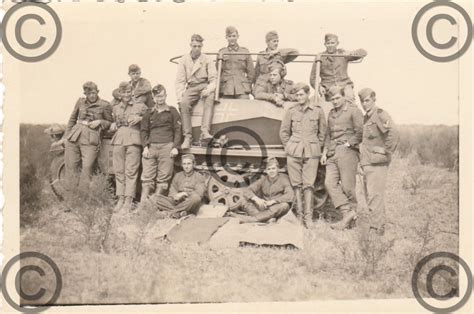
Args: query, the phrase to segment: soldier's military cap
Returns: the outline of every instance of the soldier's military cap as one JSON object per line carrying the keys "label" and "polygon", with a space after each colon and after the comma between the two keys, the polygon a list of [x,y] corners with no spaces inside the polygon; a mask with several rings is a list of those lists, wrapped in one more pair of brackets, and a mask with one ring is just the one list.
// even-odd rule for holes
{"label": "soldier's military cap", "polygon": [[181,159],[182,161],[186,159],[190,160],[195,161],[195,156],[192,154],[183,154],[181,157]]}
{"label": "soldier's military cap", "polygon": [[51,135],[61,134],[65,132],[65,128],[62,126],[58,124],[54,124],[44,130],[44,133]]}
{"label": "soldier's military cap", "polygon": [[201,35],[197,34],[193,34],[191,37],[191,41],[195,41],[200,42],[202,43],[204,40],[204,39]]}
{"label": "soldier's military cap", "polygon": [[141,68],[137,65],[135,64],[131,64],[133,65],[130,65],[128,69],[128,73],[132,73],[141,72]]}
{"label": "soldier's military cap", "polygon": [[125,91],[129,89],[132,89],[132,85],[128,82],[124,82],[126,81],[119,83],[119,92],[121,92]]}
{"label": "soldier's military cap", "polygon": [[327,92],[328,97],[330,98],[338,94],[342,95],[343,93],[342,89],[341,87],[337,85],[332,85]]}
{"label": "soldier's military cap", "polygon": [[330,33],[327,33],[325,36],[325,41],[327,41],[331,39],[334,39],[338,40],[338,36],[334,34]]}
{"label": "soldier's military cap", "polygon": [[291,91],[292,94],[294,94],[298,92],[298,91],[302,89],[308,94],[310,92],[310,88],[306,83],[300,82],[296,84],[295,84]]}
{"label": "soldier's military cap", "polygon": [[228,26],[227,28],[226,26],[226,35],[230,35],[235,32],[236,33],[238,33],[238,31],[236,27],[232,26]]}
{"label": "soldier's military cap", "polygon": [[266,166],[267,167],[268,167],[272,165],[276,165],[278,167],[280,166],[278,161],[276,157],[269,157],[265,160]]}
{"label": "soldier's military cap", "polygon": [[375,97],[376,95],[375,91],[374,91],[370,88],[364,88],[360,90],[358,94],[360,99],[364,99],[368,96]]}
{"label": "soldier's military cap", "polygon": [[87,82],[83,84],[83,88],[84,92],[88,92],[94,90],[98,91],[98,87],[94,82],[90,81]]}
{"label": "soldier's military cap", "polygon": [[278,35],[276,31],[269,31],[266,35],[265,37],[266,41],[267,42],[268,42],[274,39],[278,39]]}
{"label": "soldier's military cap", "polygon": [[268,68],[270,72],[276,69],[278,69],[281,77],[285,77],[287,73],[285,64],[280,60],[277,60],[275,61],[269,65],[269,68]]}
{"label": "soldier's military cap", "polygon": [[166,94],[166,88],[161,84],[157,84],[157,85],[153,87],[151,91],[153,95],[155,95],[159,94],[164,91]]}

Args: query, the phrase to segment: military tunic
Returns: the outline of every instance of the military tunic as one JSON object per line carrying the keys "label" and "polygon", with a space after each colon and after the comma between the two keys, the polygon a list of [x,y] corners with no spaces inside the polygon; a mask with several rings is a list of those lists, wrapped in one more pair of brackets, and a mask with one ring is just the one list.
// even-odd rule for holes
{"label": "military tunic", "polygon": [[326,120],[322,108],[313,104],[309,100],[303,105],[297,104],[287,110],[281,124],[280,131],[280,138],[282,143],[285,147],[285,151],[287,155],[287,165],[291,183],[294,187],[313,188],[317,173],[318,166],[321,155],[321,147],[323,146],[326,133]]}
{"label": "military tunic", "polygon": [[[195,171],[188,175],[183,172],[176,173],[170,186],[169,196],[165,196],[161,194],[154,194],[151,199],[158,210],[178,213],[183,212],[196,214],[201,206],[201,201],[205,191],[205,180],[203,175]],[[174,201],[173,197],[180,192],[186,192],[189,194],[185,199],[178,202]]]}
{"label": "military tunic", "polygon": [[154,102],[151,90],[152,89],[151,84],[147,79],[141,77],[136,81],[132,81],[128,82],[132,85],[132,95],[135,101],[135,102],[147,104],[145,105],[150,108],[154,106]]}
{"label": "military tunic", "polygon": [[[79,98],[68,121],[66,131],[65,159],[66,173],[69,178],[71,178],[79,173],[79,168],[82,166],[81,181],[88,181],[93,172],[93,167],[97,157],[101,141],[102,131],[108,129],[113,119],[110,104],[106,101],[99,99],[94,103],[89,103],[86,98]],[[95,129],[90,128],[89,123],[95,120],[100,120],[100,125]]]}
{"label": "military tunic", "polygon": [[[255,216],[261,212],[266,211],[272,213],[266,217],[266,220],[273,218],[279,218],[284,215],[289,211],[291,202],[293,201],[294,195],[293,189],[290,183],[288,176],[284,174],[277,174],[277,177],[271,178],[267,175],[262,177],[250,185],[244,194],[246,200],[242,207],[248,215]],[[265,210],[261,210],[250,200],[256,196],[267,201],[273,200],[278,202]]]}
{"label": "military tunic", "polygon": [[[220,83],[220,96],[225,96],[239,98],[244,98],[248,99],[251,92],[251,85],[254,80],[255,75],[255,71],[252,59],[250,55],[223,55],[222,68]],[[249,53],[248,49],[237,45],[234,47],[229,46],[219,50],[219,53]]]}
{"label": "military tunic", "polygon": [[264,85],[257,86],[255,93],[255,99],[266,100],[275,103],[275,94],[283,94],[283,101],[296,101],[295,96],[291,93],[294,85],[292,81],[288,80],[281,80],[279,84],[274,85],[269,81]]}
{"label": "military tunic", "polygon": [[349,203],[355,206],[356,202],[355,186],[356,182],[357,165],[359,161],[358,147],[362,139],[363,115],[361,111],[356,106],[346,102],[339,110],[331,109],[328,116],[328,131],[326,137],[325,152],[327,157],[326,174],[325,182],[326,188],[336,208]]}
{"label": "military tunic", "polygon": [[123,196],[134,197],[136,192],[136,186],[141,157],[142,145],[140,134],[140,123],[131,126],[129,123],[133,118],[141,117],[146,113],[148,109],[146,105],[142,103],[138,103],[133,101],[127,103],[121,102],[113,108],[114,121],[117,127],[117,129],[111,141],[113,148],[113,166],[116,183],[116,196]]}
{"label": "military tunic", "polygon": [[360,146],[361,158],[360,163],[363,169],[364,175],[364,180],[368,209],[368,215],[371,226],[378,228],[384,227],[385,219],[384,193],[388,168],[392,155],[396,149],[399,141],[399,137],[397,132],[394,127],[393,122],[390,115],[385,111],[375,106],[364,116],[364,130],[363,139]]}
{"label": "military tunic", "polygon": [[255,73],[254,95],[256,94],[256,90],[259,85],[264,86],[269,78],[269,66],[273,63],[279,60],[285,64],[297,58],[298,54],[298,50],[289,48],[285,49],[279,49],[277,54],[270,56],[268,48],[266,50],[258,52],[261,54],[266,54],[264,55],[258,55],[255,66]]}
{"label": "military tunic", "polygon": [[[335,85],[344,89],[344,95],[350,100],[354,99],[353,87],[353,83],[347,74],[348,62],[358,60],[366,56],[367,52],[363,49],[359,49],[354,51],[346,51],[342,49],[337,49],[335,54],[350,54],[350,56],[344,57],[337,57],[325,56],[321,57],[321,61],[320,74],[321,80],[320,84],[328,91],[330,87]],[[310,83],[313,88],[315,88],[316,71],[316,61],[312,67],[310,78]],[[327,93],[326,95],[326,100],[329,100]],[[329,52],[323,52],[326,54]]]}

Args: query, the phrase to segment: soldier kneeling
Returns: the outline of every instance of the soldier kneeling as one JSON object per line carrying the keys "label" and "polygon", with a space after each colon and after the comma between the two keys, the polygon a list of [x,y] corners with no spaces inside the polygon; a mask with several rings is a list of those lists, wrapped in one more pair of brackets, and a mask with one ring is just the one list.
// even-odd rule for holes
{"label": "soldier kneeling", "polygon": [[294,193],[287,175],[279,173],[279,165],[276,158],[272,157],[267,159],[266,171],[267,175],[262,177],[258,180],[250,185],[245,195],[246,201],[243,205],[243,209],[248,215],[248,216],[231,213],[229,215],[239,219],[240,223],[257,222],[266,222],[273,218],[277,219],[287,214],[290,208],[290,203],[293,201]]}
{"label": "soldier kneeling", "polygon": [[176,174],[173,179],[170,188],[168,197],[157,193],[149,199],[155,209],[166,212],[173,218],[178,218],[187,214],[196,214],[200,208],[205,189],[205,178],[199,173],[194,171],[195,159],[194,155],[190,154],[186,154],[181,157],[181,164],[183,171]]}

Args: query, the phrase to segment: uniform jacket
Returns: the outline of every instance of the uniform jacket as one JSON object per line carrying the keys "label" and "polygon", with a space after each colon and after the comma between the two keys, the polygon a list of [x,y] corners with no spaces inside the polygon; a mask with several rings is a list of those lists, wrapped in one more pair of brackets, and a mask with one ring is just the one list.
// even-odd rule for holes
{"label": "uniform jacket", "polygon": [[[258,55],[255,66],[255,85],[264,85],[268,81],[269,67],[272,63],[278,60],[282,61],[283,63],[287,63],[295,59],[299,52],[295,49],[288,48],[284,49],[279,49],[277,54],[272,56],[268,55]],[[268,53],[268,47],[266,50],[258,52],[261,53]]]}
{"label": "uniform jacket", "polygon": [[[359,49],[354,51],[346,51],[342,49],[337,49],[335,54],[349,54],[352,56],[344,57],[335,57],[325,56],[321,57],[321,65],[320,70],[321,84],[327,88],[333,85],[339,85],[344,86],[348,84],[352,84],[347,72],[348,62],[358,60],[366,56],[367,52],[363,49]],[[310,83],[313,88],[315,87],[316,69],[316,63],[313,64],[310,76]]]}
{"label": "uniform jacket", "polygon": [[258,99],[270,101],[274,102],[274,94],[276,93],[283,94],[283,100],[288,101],[296,101],[295,96],[291,93],[293,88],[293,82],[289,80],[281,80],[280,84],[274,85],[269,81],[264,85],[260,85],[256,87],[255,98]]}
{"label": "uniform jacket", "polygon": [[[79,98],[67,123],[66,136],[67,140],[74,143],[79,142],[80,144],[91,145],[99,145],[102,131],[108,129],[113,120],[111,107],[108,102],[99,98],[95,103],[90,103],[84,98]],[[96,129],[89,128],[88,123],[89,123],[95,120],[101,120],[100,126]]]}
{"label": "uniform jacket", "polygon": [[172,142],[174,148],[178,148],[181,142],[181,137],[182,133],[180,116],[176,108],[166,105],[166,109],[164,111],[160,112],[154,107],[145,114],[141,122],[140,131],[143,145],[148,146],[152,143],[168,143]]}
{"label": "uniform jacket", "polygon": [[190,52],[181,58],[178,63],[178,68],[175,85],[176,89],[177,102],[180,103],[181,100],[188,85],[194,85],[207,83],[207,90],[211,91],[216,88],[216,79],[217,73],[215,63],[207,55],[201,54],[195,62],[192,60]]}
{"label": "uniform jacket", "polygon": [[144,103],[147,107],[151,108],[154,104],[154,103],[151,91],[152,87],[151,88],[151,83],[146,79],[141,77],[137,82],[130,81],[129,83],[131,84],[133,89],[132,92],[133,97],[135,101],[135,102]]}
{"label": "uniform jacket", "polygon": [[128,124],[130,120],[136,117],[142,117],[148,110],[147,106],[143,103],[130,101],[132,102],[125,104],[122,100],[119,104],[113,107],[113,113],[114,121],[118,128],[113,137],[111,143],[113,145],[121,145],[125,146],[134,145],[143,145],[140,137],[140,123],[136,124],[132,126]]}
{"label": "uniform jacket", "polygon": [[297,104],[287,110],[281,124],[280,131],[280,139],[285,148],[287,155],[298,158],[317,158],[321,156],[321,147],[323,146],[326,132],[326,121],[323,109],[319,106],[315,105],[308,100],[304,105]]}
{"label": "uniform jacket", "polygon": [[363,115],[360,109],[359,109],[354,105],[348,102],[346,102],[338,111],[331,109],[328,115],[328,130],[325,141],[325,149],[327,152],[328,157],[334,155],[336,146],[348,143],[355,149],[358,149],[359,145],[362,140],[363,119]]}
{"label": "uniform jacket", "polygon": [[285,174],[278,173],[275,178],[271,178],[267,175],[263,176],[256,181],[252,183],[244,194],[247,199],[251,199],[252,197],[256,196],[265,200],[274,200],[280,203],[289,203],[293,201],[294,196],[294,192],[292,187],[290,183],[289,177]]}
{"label": "uniform jacket", "polygon": [[362,166],[365,165],[389,164],[391,160],[391,157],[399,143],[399,136],[397,131],[395,130],[393,122],[389,114],[381,108],[375,106],[364,116],[363,139],[360,148],[360,162]]}
{"label": "uniform jacket", "polygon": [[198,195],[202,198],[204,194],[205,188],[205,181],[204,176],[194,170],[191,175],[186,175],[183,171],[176,174],[173,179],[170,187],[169,194],[170,197],[174,197],[178,193],[183,192],[194,193]]}
{"label": "uniform jacket", "polygon": [[[237,95],[250,94],[251,90],[251,85],[254,80],[255,75],[255,71],[252,59],[250,55],[223,55],[222,67],[220,83],[220,95],[231,95],[229,96]],[[219,53],[249,53],[249,49],[238,46],[236,48],[226,47],[219,50]]]}

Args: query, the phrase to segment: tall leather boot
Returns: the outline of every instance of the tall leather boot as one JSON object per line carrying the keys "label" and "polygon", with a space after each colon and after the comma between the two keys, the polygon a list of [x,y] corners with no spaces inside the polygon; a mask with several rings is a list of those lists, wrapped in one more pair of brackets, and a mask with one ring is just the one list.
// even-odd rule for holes
{"label": "tall leather boot", "polygon": [[207,142],[211,141],[213,137],[210,133],[212,120],[213,112],[213,103],[214,101],[212,95],[207,96],[209,99],[204,100],[203,108],[203,112],[201,128],[201,141]]}
{"label": "tall leather boot", "polygon": [[299,221],[303,223],[303,198],[302,191],[300,187],[296,187],[294,190],[296,198],[296,210],[295,214]]}
{"label": "tall leather boot", "polygon": [[306,228],[310,229],[313,225],[313,189],[311,188],[305,188],[303,194],[304,192],[304,206],[303,221]]}
{"label": "tall leather boot", "polygon": [[159,183],[158,185],[157,183],[156,190],[155,194],[160,195],[165,195],[166,189],[167,191],[167,186],[164,185]]}
{"label": "tall leather boot", "polygon": [[352,221],[356,219],[357,215],[355,211],[350,207],[352,206],[345,204],[347,205],[341,205],[339,208],[343,217],[340,221],[333,224],[331,224],[331,228],[337,230],[341,230],[341,231],[349,227]]}
{"label": "tall leather boot", "polygon": [[180,108],[182,124],[183,133],[184,137],[184,140],[181,146],[181,149],[188,149],[191,147],[192,141],[192,132],[191,115],[190,111],[186,109]]}

